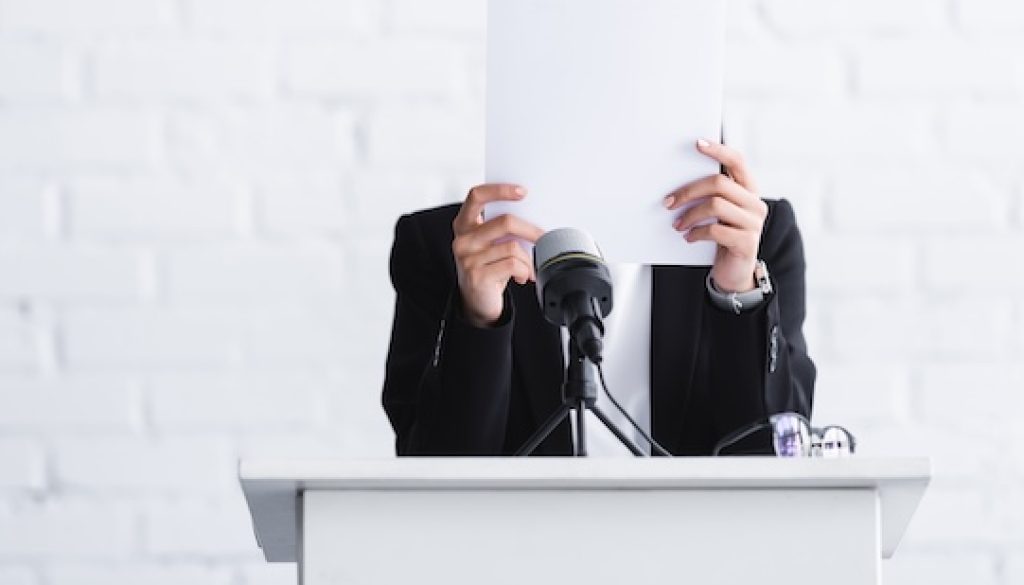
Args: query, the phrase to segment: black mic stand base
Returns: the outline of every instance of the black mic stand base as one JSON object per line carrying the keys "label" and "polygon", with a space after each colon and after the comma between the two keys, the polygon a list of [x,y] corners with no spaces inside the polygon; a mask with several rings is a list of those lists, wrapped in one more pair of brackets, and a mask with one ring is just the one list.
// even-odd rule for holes
{"label": "black mic stand base", "polygon": [[596,404],[597,396],[597,385],[593,373],[593,363],[579,352],[574,339],[569,340],[570,351],[565,380],[563,384],[563,403],[528,440],[514,455],[519,456],[528,456],[569,416],[574,412],[577,420],[575,441],[573,447],[573,456],[582,457],[587,455],[586,445],[585,412],[589,409],[607,429],[634,455],[640,457],[648,456],[614,424]]}

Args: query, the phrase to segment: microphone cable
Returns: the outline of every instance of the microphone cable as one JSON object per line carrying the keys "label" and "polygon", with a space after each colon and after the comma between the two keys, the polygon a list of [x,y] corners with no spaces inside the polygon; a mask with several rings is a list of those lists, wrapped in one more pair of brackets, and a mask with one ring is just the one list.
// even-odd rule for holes
{"label": "microphone cable", "polygon": [[716,457],[721,455],[721,451],[738,443],[744,439],[770,426],[770,423],[765,421],[759,421],[736,430],[723,437],[714,447],[712,452],[712,456]]}
{"label": "microphone cable", "polygon": [[601,363],[595,363],[603,390],[619,413],[621,413],[635,430],[639,433],[650,446],[652,450],[659,455],[667,457],[673,457],[671,453],[665,449],[656,441],[629,415],[612,394],[606,382]]}

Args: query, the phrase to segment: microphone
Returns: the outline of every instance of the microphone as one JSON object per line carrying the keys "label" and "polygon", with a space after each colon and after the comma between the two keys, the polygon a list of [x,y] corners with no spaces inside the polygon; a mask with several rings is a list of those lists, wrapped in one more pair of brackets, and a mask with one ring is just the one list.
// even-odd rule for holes
{"label": "microphone", "polygon": [[612,310],[612,286],[610,273],[594,240],[587,233],[571,228],[549,231],[537,241],[534,248],[534,263],[539,304],[546,319],[554,325],[568,327],[571,342],[575,342],[580,353],[596,364],[602,363],[604,325],[602,321]]}

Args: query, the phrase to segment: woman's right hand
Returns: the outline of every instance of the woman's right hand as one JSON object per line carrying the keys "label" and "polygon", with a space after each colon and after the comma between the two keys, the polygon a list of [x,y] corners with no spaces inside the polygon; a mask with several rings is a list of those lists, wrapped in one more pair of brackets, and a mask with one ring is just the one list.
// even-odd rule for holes
{"label": "woman's right hand", "polygon": [[501,316],[504,308],[504,292],[510,278],[523,285],[536,278],[531,259],[517,240],[522,239],[535,243],[544,233],[541,229],[513,215],[505,215],[483,222],[482,213],[486,203],[497,201],[517,201],[526,197],[526,190],[520,186],[505,184],[487,184],[472,188],[453,222],[454,237],[452,246],[465,317],[476,327],[493,326]]}

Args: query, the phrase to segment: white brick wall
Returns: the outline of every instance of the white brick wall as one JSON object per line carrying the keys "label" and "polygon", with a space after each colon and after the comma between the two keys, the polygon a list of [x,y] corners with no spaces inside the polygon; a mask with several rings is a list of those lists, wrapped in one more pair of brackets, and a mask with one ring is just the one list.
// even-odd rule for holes
{"label": "white brick wall", "polygon": [[142,34],[170,30],[174,23],[178,9],[174,0],[99,0],[86,4],[70,0],[42,0],[27,2],[16,0],[4,0],[0,5],[4,17],[3,28],[7,31],[18,33],[29,32],[43,32],[70,36],[76,34],[92,35],[98,33]]}
{"label": "white brick wall", "polygon": [[17,172],[64,172],[91,168],[124,171],[159,164],[160,138],[160,121],[157,113],[134,108],[116,108],[112,106],[31,105],[6,107],[0,116],[0,168]]}
{"label": "white brick wall", "polygon": [[8,432],[57,436],[61,433],[87,434],[142,431],[144,426],[142,401],[139,383],[120,375],[77,375],[66,378],[44,378],[29,374],[12,375],[5,374],[0,377],[0,404],[17,406],[0,409],[0,427]]}
{"label": "white brick wall", "polygon": [[[484,0],[0,0],[0,585],[126,584],[277,585],[296,582],[294,568],[261,563],[233,474],[237,456],[373,456],[391,453],[391,438],[378,396],[391,312],[386,262],[393,221],[404,211],[457,199],[482,176]],[[887,583],[1011,585],[1024,581],[1024,425],[1017,422],[1024,405],[1024,271],[1024,66],[1024,4],[1014,0],[732,0],[726,136],[749,156],[766,195],[790,197],[803,227],[809,263],[809,340],[820,369],[816,416],[855,427],[867,454],[931,454],[938,476],[897,559],[885,565]]]}
{"label": "white brick wall", "polygon": [[165,40],[105,41],[96,50],[93,62],[93,84],[98,99],[113,101],[163,100],[204,101],[234,99],[256,100],[272,99],[275,91],[274,57],[273,48],[258,41],[233,41],[186,38]]}
{"label": "white brick wall", "polygon": [[383,24],[381,20],[382,3],[376,0],[340,0],[329,2],[321,0],[180,0],[188,28],[207,33],[229,34],[233,36],[275,36],[283,34],[292,37],[304,37],[311,35],[330,37],[341,35],[364,34],[372,35],[381,32]]}
{"label": "white brick wall", "polygon": [[69,50],[51,44],[31,43],[12,41],[1,41],[0,46],[0,95],[6,100],[25,102],[43,102],[74,97],[78,94],[77,83],[78,63]]}
{"label": "white brick wall", "polygon": [[115,501],[111,495],[102,500],[94,496],[82,495],[67,497],[55,493],[44,501],[32,500],[14,501],[11,510],[0,510],[0,558],[15,565],[21,562],[31,562],[38,565],[42,562],[62,561],[123,562],[133,557],[139,549],[136,536],[136,516],[128,505]]}
{"label": "white brick wall", "polygon": [[145,175],[128,177],[108,174],[76,176],[66,184],[65,205],[67,212],[66,230],[75,238],[109,241],[122,240],[146,240],[156,242],[171,240],[192,241],[226,239],[242,230],[244,221],[243,217],[247,204],[244,189],[224,178],[188,179],[165,173],[157,175]]}
{"label": "white brick wall", "polygon": [[40,490],[45,487],[44,454],[39,445],[27,439],[1,439],[0,444],[0,490]]}
{"label": "white brick wall", "polygon": [[28,567],[9,566],[0,569],[0,582],[10,585],[35,585],[39,582],[35,573]]}

